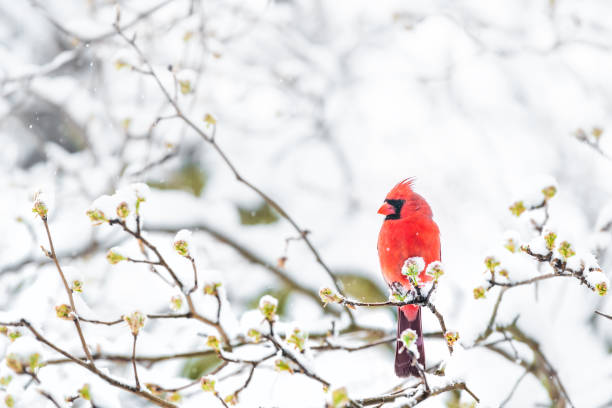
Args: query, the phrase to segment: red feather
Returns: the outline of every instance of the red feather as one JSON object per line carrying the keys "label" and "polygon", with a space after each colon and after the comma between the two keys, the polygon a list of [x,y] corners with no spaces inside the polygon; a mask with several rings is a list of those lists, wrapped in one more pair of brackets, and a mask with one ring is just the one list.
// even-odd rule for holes
{"label": "red feather", "polygon": [[[378,243],[378,250],[383,277],[389,285],[398,282],[409,290],[413,286],[401,272],[404,262],[410,257],[422,257],[425,262],[425,268],[420,275],[420,280],[424,283],[433,279],[425,273],[428,263],[440,260],[440,243],[438,227],[432,218],[432,212],[425,199],[412,190],[413,179],[406,179],[395,186],[386,197],[384,208],[386,217],[379,234]],[[403,313],[412,326],[418,326],[420,332],[420,319],[419,306],[409,305],[400,308]],[[400,211],[396,214],[389,214],[389,205]],[[398,370],[398,362],[399,354],[396,356],[396,371],[400,376],[404,376]],[[424,366],[424,348],[420,359]],[[419,332],[420,340],[422,346],[422,336]],[[414,375],[414,371],[407,373]]]}

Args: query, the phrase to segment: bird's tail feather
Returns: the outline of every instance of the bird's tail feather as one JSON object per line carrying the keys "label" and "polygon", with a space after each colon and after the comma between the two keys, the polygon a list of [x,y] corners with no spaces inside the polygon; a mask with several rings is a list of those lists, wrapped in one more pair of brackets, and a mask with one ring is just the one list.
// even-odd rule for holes
{"label": "bird's tail feather", "polygon": [[[425,353],[423,339],[421,317],[421,309],[419,306],[416,316],[414,320],[409,320],[402,311],[402,310],[398,308],[398,329],[397,334],[398,338],[403,331],[407,329],[413,329],[417,334],[417,348],[419,353],[418,362],[425,368]],[[412,364],[412,359],[409,353],[405,350],[403,350],[403,346],[399,340],[396,345],[395,366],[395,372],[398,377],[408,377],[412,376],[421,377],[418,368]]]}

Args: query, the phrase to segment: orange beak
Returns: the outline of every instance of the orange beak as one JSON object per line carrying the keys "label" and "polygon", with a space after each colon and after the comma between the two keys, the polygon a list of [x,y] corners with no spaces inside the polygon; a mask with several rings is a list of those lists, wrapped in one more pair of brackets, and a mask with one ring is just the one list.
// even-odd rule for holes
{"label": "orange beak", "polygon": [[396,211],[394,207],[390,204],[386,202],[379,208],[378,213],[379,214],[386,215],[390,215],[395,214]]}

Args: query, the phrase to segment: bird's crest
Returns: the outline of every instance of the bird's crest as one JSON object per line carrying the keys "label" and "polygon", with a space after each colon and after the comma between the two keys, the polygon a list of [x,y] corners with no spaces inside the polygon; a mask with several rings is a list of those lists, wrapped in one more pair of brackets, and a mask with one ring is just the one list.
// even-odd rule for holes
{"label": "bird's crest", "polygon": [[400,182],[396,185],[393,188],[387,195],[387,199],[405,199],[409,197],[414,194],[412,189],[415,179],[414,177],[409,177]]}

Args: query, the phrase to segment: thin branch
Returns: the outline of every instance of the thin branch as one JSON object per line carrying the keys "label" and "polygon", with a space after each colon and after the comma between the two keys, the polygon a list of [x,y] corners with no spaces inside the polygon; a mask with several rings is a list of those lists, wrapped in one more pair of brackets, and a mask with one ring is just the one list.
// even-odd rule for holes
{"label": "thin branch", "polygon": [[137,334],[133,334],[133,340],[132,357],[131,357],[134,374],[136,386],[136,388],[141,389],[140,384],[138,376],[136,362],[135,358],[136,354],[136,348]]}
{"label": "thin branch", "polygon": [[356,400],[356,402],[363,406],[382,404],[393,402],[400,398],[410,398],[410,402],[404,405],[401,405],[402,408],[413,407],[431,397],[454,390],[462,390],[468,392],[473,397],[476,402],[480,402],[477,396],[468,388],[464,382],[455,382],[445,386],[433,388],[428,391],[420,387],[412,388],[406,392],[385,395],[377,397]]}
{"label": "thin branch", "polygon": [[529,370],[525,370],[522,375],[518,378],[514,385],[509,394],[500,405],[499,408],[503,408],[510,400],[514,394],[516,390],[522,381],[530,372]]}
{"label": "thin branch", "polygon": [[[265,268],[275,276],[284,284],[290,288],[306,296],[316,302],[320,306],[320,298],[316,292],[303,286],[292,278],[283,270],[275,266],[273,262],[268,261],[228,235],[213,227],[207,224],[199,223],[193,225],[178,227],[174,229],[153,226],[148,228],[148,231],[157,232],[174,233],[176,229],[184,228],[195,231],[202,231],[210,235],[215,239],[231,247],[246,260],[261,266]],[[330,308],[326,308],[327,312],[332,310]]]}
{"label": "thin branch", "polygon": [[89,361],[92,366],[95,364],[85,340],[79,321],[72,293],[72,290],[69,286],[64,274],[58,261],[50,231],[48,224],[47,217],[43,216],[41,218],[43,222],[48,239],[50,250],[47,254],[54,262],[59,274],[69,299],[72,312],[74,315],[73,320],[79,336],[83,350]]}
{"label": "thin branch", "polygon": [[[188,258],[192,265],[194,276],[194,284],[192,288],[190,289],[188,293],[190,294],[197,290],[198,284],[198,277],[197,270],[194,258],[191,256],[186,257]],[[217,322],[219,320],[218,316],[217,318]]]}
{"label": "thin branch", "polygon": [[493,310],[486,328],[484,332],[478,336],[474,344],[476,345],[488,338],[493,331],[493,327],[498,311],[500,303],[507,288],[504,287],[499,293],[498,297],[494,306]]}
{"label": "thin branch", "polygon": [[43,336],[25,319],[22,319],[16,322],[0,322],[0,325],[7,326],[17,326],[26,327],[34,336],[39,341],[65,357],[72,362],[77,364],[95,374],[113,386],[125,390],[149,400],[156,405],[167,408],[177,408],[177,406],[150,393],[136,388],[120,381],[115,378],[110,376],[97,368],[92,364],[90,364],[74,356],[56,345]]}
{"label": "thin branch", "polygon": [[[238,171],[225,152],[217,143],[213,135],[209,135],[205,132],[183,113],[176,100],[172,97],[159,78],[148,59],[134,40],[127,37],[124,32],[124,27],[121,27],[116,21],[115,28],[117,32],[132,48],[138,55],[147,69],[143,73],[152,76],[158,87],[168,101],[174,109],[177,116],[184,121],[186,125],[192,129],[206,142],[210,144],[233,174],[237,181],[242,183],[258,195],[283,218],[289,222],[302,238],[317,261],[329,276],[338,292],[344,294],[340,280],[337,277],[323,260],[318,251],[314,246],[308,237],[308,230],[301,228],[293,218],[274,200],[260,189],[243,177]],[[354,319],[351,312],[347,310],[352,322]]]}
{"label": "thin branch", "polygon": [[191,314],[190,318],[193,318],[213,327],[218,331],[226,347],[230,345],[230,339],[219,320],[213,321],[203,316],[197,312],[190,292],[185,293],[184,286],[175,273],[163,257],[155,245],[143,237],[140,230],[135,231],[131,230],[123,220],[117,219],[112,219],[108,221],[110,225],[120,225],[124,231],[131,235],[148,248],[155,254],[160,264],[170,275],[175,283],[185,295],[186,301]]}
{"label": "thin branch", "polygon": [[594,313],[606,318],[611,319],[612,321],[612,316],[601,312],[599,311],[595,311]]}

